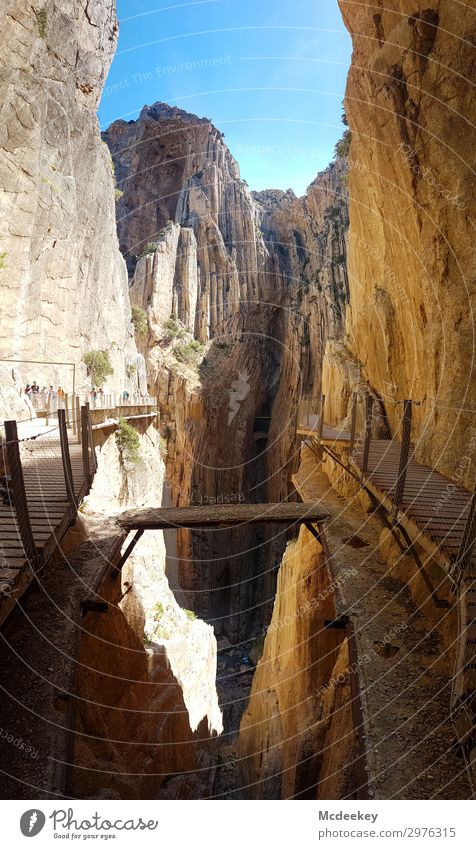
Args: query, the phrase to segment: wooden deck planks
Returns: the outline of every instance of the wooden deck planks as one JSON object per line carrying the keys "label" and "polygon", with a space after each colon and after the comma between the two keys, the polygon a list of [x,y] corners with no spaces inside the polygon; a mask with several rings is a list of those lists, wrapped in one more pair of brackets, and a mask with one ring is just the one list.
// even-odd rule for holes
{"label": "wooden deck planks", "polygon": [[[21,443],[21,454],[23,474],[31,528],[37,553],[47,560],[60,544],[62,539],[72,520],[71,508],[67,500],[59,438],[41,437],[28,443],[26,450],[25,443]],[[18,598],[32,580],[33,573],[24,552],[14,507],[0,504],[0,543],[3,548],[3,558],[6,564],[0,571],[0,580],[12,582],[14,590],[14,599]],[[75,494],[79,496],[86,489],[83,470],[81,446],[75,441],[70,441],[70,450]],[[12,606],[11,598],[3,598],[0,607],[0,623],[4,620]]]}
{"label": "wooden deck planks", "polygon": [[[446,553],[450,560],[454,561],[460,549],[471,497],[467,491],[456,485],[435,470],[417,463],[412,452],[409,460],[404,495],[401,508],[412,520],[421,532],[427,536]],[[394,496],[398,476],[400,455],[400,445],[394,440],[373,440],[370,446],[368,467],[363,479],[372,483],[375,488],[392,500]],[[361,471],[362,464],[362,450],[353,455],[353,461]],[[476,562],[476,552],[472,561]]]}

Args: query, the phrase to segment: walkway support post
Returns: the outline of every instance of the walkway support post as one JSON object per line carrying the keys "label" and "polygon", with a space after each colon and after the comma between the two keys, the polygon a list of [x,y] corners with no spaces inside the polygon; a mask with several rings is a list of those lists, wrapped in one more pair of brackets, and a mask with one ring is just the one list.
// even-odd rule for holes
{"label": "walkway support post", "polygon": [[62,458],[63,470],[65,481],[67,499],[72,511],[74,519],[77,514],[77,503],[75,495],[68,439],[66,411],[59,409],[58,412],[59,432]]}
{"label": "walkway support post", "polygon": [[82,450],[83,468],[84,476],[85,480],[90,481],[89,445],[88,409],[86,405],[83,406],[81,406],[81,423],[80,430]]}
{"label": "walkway support post", "polygon": [[349,453],[352,454],[354,449],[355,443],[356,426],[357,414],[357,393],[354,393],[353,396],[352,408],[351,419],[351,427],[350,444]]}
{"label": "walkway support post", "polygon": [[461,577],[463,577],[469,572],[473,553],[476,543],[476,486],[471,497],[470,506],[461,544],[457,558],[457,565],[461,571]]}
{"label": "walkway support post", "polygon": [[6,447],[8,464],[11,480],[10,484],[19,531],[25,555],[32,566],[36,565],[38,557],[31,527],[29,512],[24,481],[18,438],[17,424],[15,420],[4,421],[6,441]]}
{"label": "walkway support post", "polygon": [[367,394],[366,399],[365,433],[365,435],[362,464],[362,472],[367,473],[372,430],[373,406],[373,397],[369,394]]}
{"label": "walkway support post", "polygon": [[412,413],[412,400],[404,400],[404,410],[402,422],[402,440],[401,447],[399,468],[395,491],[394,504],[397,508],[402,505],[406,480],[410,452]]}

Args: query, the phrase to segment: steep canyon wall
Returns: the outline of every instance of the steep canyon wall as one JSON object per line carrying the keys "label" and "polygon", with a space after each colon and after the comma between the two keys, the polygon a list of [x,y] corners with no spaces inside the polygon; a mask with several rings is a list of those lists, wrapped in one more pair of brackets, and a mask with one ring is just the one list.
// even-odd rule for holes
{"label": "steep canyon wall", "polygon": [[347,85],[346,110],[352,134],[349,171],[350,209],[349,271],[350,307],[347,313],[346,343],[363,367],[365,377],[383,399],[392,428],[397,428],[402,409],[393,402],[409,397],[420,404],[414,408],[414,432],[418,458],[452,477],[465,458],[461,481],[470,489],[476,475],[476,457],[466,457],[475,409],[474,348],[475,265],[474,260],[474,201],[473,182],[475,105],[471,80],[476,22],[474,7],[446,2],[351,3],[340,0],[343,18],[352,36],[354,52]]}
{"label": "steep canyon wall", "polygon": [[[101,141],[96,113],[101,91],[117,42],[116,1],[51,0],[33,5],[23,0],[6,0],[0,8],[0,268],[1,296],[0,353],[1,357],[65,362],[79,365],[77,387],[87,388],[86,369],[79,364],[85,351],[108,348],[115,373],[109,384],[121,391],[129,384],[126,367],[136,355],[130,309],[126,268],[118,247],[115,222],[114,182],[108,149]],[[23,381],[58,382],[72,392],[72,369],[50,366],[20,366]]]}

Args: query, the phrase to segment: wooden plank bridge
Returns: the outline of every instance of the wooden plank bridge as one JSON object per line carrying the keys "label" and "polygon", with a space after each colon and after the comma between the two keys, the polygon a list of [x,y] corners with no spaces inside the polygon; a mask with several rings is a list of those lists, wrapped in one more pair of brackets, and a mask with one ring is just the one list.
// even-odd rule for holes
{"label": "wooden plank bridge", "polygon": [[119,525],[127,531],[138,530],[176,528],[210,528],[229,527],[244,524],[278,523],[290,525],[305,523],[321,523],[330,517],[320,502],[307,504],[289,502],[273,503],[195,506],[180,508],[163,508],[126,511],[118,519]]}
{"label": "wooden plank bridge", "polygon": [[307,503],[282,502],[276,503],[195,506],[179,508],[161,508],[126,511],[117,518],[118,525],[127,532],[135,532],[134,536],[124,552],[117,567],[120,570],[145,531],[150,530],[178,528],[195,529],[215,529],[252,524],[274,523],[287,525],[291,527],[303,524],[319,539],[319,530],[315,528],[328,519],[329,515],[321,502]]}

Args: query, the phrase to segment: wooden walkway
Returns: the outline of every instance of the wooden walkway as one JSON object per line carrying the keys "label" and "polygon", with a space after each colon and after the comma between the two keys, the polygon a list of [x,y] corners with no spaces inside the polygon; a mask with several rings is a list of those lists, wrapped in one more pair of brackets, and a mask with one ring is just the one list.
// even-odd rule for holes
{"label": "wooden walkway", "polygon": [[319,416],[315,415],[310,415],[305,422],[298,423],[297,434],[304,437],[317,436],[322,443],[331,444],[335,442],[343,442],[350,443],[351,435],[350,431],[344,428],[333,427],[324,423],[322,429],[322,434],[319,433]]}
{"label": "wooden walkway", "polygon": [[354,412],[351,432],[332,428],[334,450],[338,445],[350,449],[347,454],[335,455],[329,440],[329,428],[324,423],[321,427],[319,416],[311,417],[314,428],[309,432],[300,428],[298,432],[321,445],[326,452],[350,471],[385,508],[396,524],[407,533],[410,545],[418,544],[431,556],[452,579],[458,611],[459,631],[457,641],[451,705],[452,721],[466,761],[473,788],[476,792],[476,492],[471,494],[435,470],[416,461],[411,436],[412,402],[405,400],[400,443],[397,439],[380,439],[372,437],[372,421],[373,399],[368,395],[364,439],[353,449],[356,433]]}
{"label": "wooden walkway", "polygon": [[[0,624],[4,621],[20,596],[59,546],[67,530],[75,521],[77,512],[69,502],[66,487],[59,432],[58,426],[40,434],[37,438],[20,441],[19,446],[28,515],[37,558],[35,563],[26,555],[22,534],[22,522],[14,505],[13,492],[9,493],[12,504],[0,504],[0,549],[2,553],[0,573]],[[89,490],[91,478],[85,479],[82,446],[75,440],[69,443],[69,450],[74,492],[78,505]]]}
{"label": "wooden walkway", "polygon": [[[455,563],[460,550],[470,509],[471,497],[467,491],[453,484],[434,469],[417,463],[411,448],[409,457],[402,500],[397,509],[399,518],[406,522],[425,548],[425,536],[431,541],[432,545],[426,546],[440,561],[444,559],[446,565]],[[356,467],[366,485],[381,502],[390,509],[395,508],[395,495],[399,473],[401,446],[396,440],[373,440],[370,444],[367,471],[363,473],[363,447],[356,450],[351,459],[352,464]],[[472,558],[472,562],[476,567],[476,550]]]}

